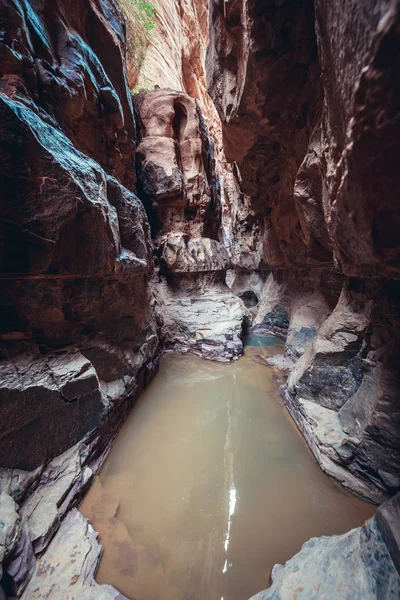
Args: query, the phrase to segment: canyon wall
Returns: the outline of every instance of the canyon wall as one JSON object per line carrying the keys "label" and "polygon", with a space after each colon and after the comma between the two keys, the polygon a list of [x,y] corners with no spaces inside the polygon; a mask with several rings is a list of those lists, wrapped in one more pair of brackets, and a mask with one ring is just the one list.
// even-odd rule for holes
{"label": "canyon wall", "polygon": [[[132,95],[130,78],[135,76],[130,53],[126,58],[126,20],[115,0],[62,3],[1,0],[1,22],[5,24],[0,41],[1,229],[0,276],[2,283],[0,363],[0,508],[4,525],[0,542],[1,592],[20,597],[62,593],[68,579],[73,581],[72,598],[81,585],[87,597],[121,598],[113,588],[96,586],[93,578],[100,553],[96,535],[81,516],[73,510],[85,492],[137,396],[155,374],[161,350],[196,353],[207,358],[225,361],[240,357],[242,328],[248,313],[243,303],[225,284],[225,273],[230,265],[230,255],[221,241],[222,211],[220,185],[221,153],[219,119],[205,88],[204,56],[208,37],[208,11],[198,3],[188,3],[185,10],[176,3],[158,8],[158,59],[164,66],[154,72],[165,87]],[[155,70],[149,47],[150,69]]]}
{"label": "canyon wall", "polygon": [[[207,57],[208,88],[222,119],[224,147],[228,160],[234,161],[238,194],[231,195],[233,267],[263,270],[256,324],[288,326],[287,354],[292,356],[294,367],[283,392],[285,402],[324,469],[352,489],[377,503],[400,489],[399,301],[400,238],[398,234],[396,203],[399,167],[399,75],[395,64],[399,51],[399,6],[397,2],[351,2],[351,9],[342,3],[315,2],[281,3],[256,1],[228,3],[212,0],[211,9],[210,44]],[[252,288],[244,274],[236,278],[236,290]]]}
{"label": "canyon wall", "polygon": [[[120,0],[126,19],[116,0],[50,1],[0,0],[1,19],[0,52],[1,220],[0,269],[2,309],[0,315],[0,509],[5,516],[0,551],[5,592],[28,598],[40,587],[57,596],[71,580],[90,598],[122,598],[114,588],[96,585],[93,578],[100,552],[95,533],[73,508],[78,503],[137,396],[155,374],[160,351],[194,352],[209,359],[227,361],[241,356],[243,328],[272,332],[286,338],[286,354],[274,361],[291,371],[281,395],[323,469],[358,494],[378,503],[400,491],[399,246],[396,199],[399,174],[399,78],[396,66],[399,49],[399,4],[395,1],[330,3],[326,0],[283,2],[254,0],[154,2],[155,27],[143,37],[137,30],[128,0]],[[397,535],[392,519],[377,521],[386,543]],[[75,566],[59,557],[60,543],[68,556],[77,551]],[[360,532],[362,539],[375,532],[375,521]]]}
{"label": "canyon wall", "polygon": [[[399,131],[400,119],[398,58],[399,54],[400,8],[398,1],[366,2],[262,2],[258,0],[230,2],[212,0],[210,10],[210,43],[207,55],[207,84],[222,121],[224,151],[233,165],[234,179],[226,180],[232,230],[232,272],[228,280],[234,293],[253,298],[254,328],[286,335],[285,355],[269,362],[289,371],[288,381],[281,390],[285,403],[323,469],[351,490],[379,504],[400,490],[400,473],[399,248],[397,195],[400,160]],[[359,551],[372,573],[376,572],[367,543],[376,524],[372,522],[354,534],[355,552],[348,547],[351,540],[332,539],[311,541],[285,568],[273,587],[258,598],[286,598],[300,588],[306,598],[319,598],[318,593],[343,597],[376,597],[378,580],[363,581],[359,569],[353,587],[327,589],[314,569],[317,554],[332,571],[343,544],[356,563]],[[387,527],[378,521],[378,537],[390,531],[385,541],[391,557],[379,564],[389,577],[399,556],[398,495]],[[398,597],[397,578],[393,587],[386,587],[386,598]],[[332,585],[350,581],[343,569]]]}
{"label": "canyon wall", "polygon": [[8,532],[0,544],[0,560],[8,593],[21,593],[35,567],[36,556],[44,551],[69,508],[78,502],[134,401],[156,369],[159,344],[157,326],[151,306],[154,300],[147,282],[153,269],[152,246],[149,224],[143,205],[134,193],[136,131],[125,67],[125,24],[116,1],[38,2],[2,0],[0,4],[2,28],[0,42],[1,229],[0,260],[1,297],[0,372],[0,443],[1,487],[0,503]]}

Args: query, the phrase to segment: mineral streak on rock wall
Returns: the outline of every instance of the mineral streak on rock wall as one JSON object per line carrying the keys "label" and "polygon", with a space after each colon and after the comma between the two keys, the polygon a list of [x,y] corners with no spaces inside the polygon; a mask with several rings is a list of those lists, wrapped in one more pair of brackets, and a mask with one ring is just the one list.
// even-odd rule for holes
{"label": "mineral streak on rock wall", "polygon": [[[69,508],[78,502],[135,398],[155,371],[158,351],[158,337],[147,280],[153,268],[150,230],[144,207],[134,193],[136,137],[132,103],[126,75],[124,21],[116,0],[33,1],[0,0],[0,165],[1,173],[0,196],[1,242],[0,246],[1,310],[0,464],[3,468],[0,478],[1,504],[6,507],[6,522],[10,532],[0,544],[5,584],[9,593],[21,593],[35,567],[35,556],[44,551]],[[18,519],[12,516],[20,505]]]}
{"label": "mineral streak on rock wall", "polygon": [[[208,87],[222,120],[224,147],[228,159],[234,162],[233,176],[225,178],[225,188],[230,197],[233,267],[248,269],[248,276],[236,274],[231,282],[236,293],[255,293],[258,304],[252,310],[257,326],[288,332],[285,363],[293,369],[283,393],[290,410],[323,468],[350,488],[378,502],[400,489],[399,287],[396,279],[400,269],[400,241],[397,210],[398,180],[400,169],[399,120],[399,2],[314,2],[263,2],[259,0],[228,2],[212,0],[210,10],[210,44],[207,57]],[[269,270],[250,274],[261,267]]]}

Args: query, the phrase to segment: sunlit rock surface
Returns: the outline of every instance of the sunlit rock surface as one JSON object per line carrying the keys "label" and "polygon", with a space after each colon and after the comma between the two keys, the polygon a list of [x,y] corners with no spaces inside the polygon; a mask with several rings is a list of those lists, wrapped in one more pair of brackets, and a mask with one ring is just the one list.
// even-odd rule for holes
{"label": "sunlit rock surface", "polygon": [[221,222],[221,210],[218,193],[213,152],[213,143],[210,138],[199,107],[194,100],[187,95],[170,89],[157,89],[135,96],[135,107],[139,116],[141,141],[138,147],[139,169],[139,188],[146,203],[154,233],[158,236],[166,235],[171,232],[185,232],[192,236],[200,236],[216,238]]}

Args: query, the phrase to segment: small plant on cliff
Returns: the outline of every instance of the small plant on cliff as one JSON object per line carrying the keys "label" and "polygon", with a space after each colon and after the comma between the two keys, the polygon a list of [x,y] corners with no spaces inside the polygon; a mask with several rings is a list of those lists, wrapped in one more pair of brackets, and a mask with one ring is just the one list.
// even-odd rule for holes
{"label": "small plant on cliff", "polygon": [[155,28],[157,24],[157,12],[154,6],[149,2],[142,0],[118,0],[126,18],[127,46],[127,64],[128,78],[131,88],[136,87],[146,56],[148,47],[151,42],[150,34]]}
{"label": "small plant on cliff", "polygon": [[137,14],[137,18],[140,24],[146,32],[150,31],[154,29],[156,25],[156,11],[154,7],[151,3],[140,0],[129,0],[130,4],[136,9]]}
{"label": "small plant on cliff", "polygon": [[143,76],[142,81],[143,81],[143,85],[139,85],[139,83],[138,83],[132,88],[131,93],[135,95],[141,92],[144,92],[153,90],[155,86],[151,81],[150,79],[145,76]]}

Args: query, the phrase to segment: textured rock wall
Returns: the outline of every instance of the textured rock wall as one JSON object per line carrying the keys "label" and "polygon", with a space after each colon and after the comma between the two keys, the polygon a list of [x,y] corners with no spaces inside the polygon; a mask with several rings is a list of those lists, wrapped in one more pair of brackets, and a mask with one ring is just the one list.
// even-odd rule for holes
{"label": "textured rock wall", "polygon": [[245,276],[236,276],[232,289],[237,293],[256,292],[257,307],[252,308],[256,326],[283,332],[287,328],[286,359],[282,363],[294,368],[283,393],[292,414],[324,469],[355,491],[378,502],[396,492],[400,486],[399,359],[399,299],[397,282],[400,240],[397,223],[397,179],[400,165],[399,128],[399,2],[343,3],[313,2],[263,2],[255,0],[231,3],[212,0],[210,14],[210,44],[207,57],[208,87],[222,120],[224,146],[227,158],[235,164],[223,183],[230,200],[231,251],[233,267],[248,270],[273,269],[263,276],[258,291]]}
{"label": "textured rock wall", "polygon": [[[0,85],[1,127],[1,261],[2,295],[1,332],[5,398],[1,410],[0,456],[2,465],[32,467],[62,451],[99,423],[106,403],[101,382],[132,380],[144,359],[137,358],[141,348],[156,333],[150,309],[146,278],[152,267],[151,245],[147,218],[141,203],[131,190],[135,180],[134,164],[135,130],[131,101],[124,65],[124,29],[122,16],[116,3],[76,2],[67,7],[61,2],[34,5],[5,0],[1,3],[2,17],[7,25],[0,46],[2,65]],[[45,426],[55,427],[51,445],[46,448],[40,434]],[[29,458],[23,459],[22,448],[27,438],[33,440]],[[59,429],[62,421],[71,418],[71,428],[62,435]],[[113,375],[105,363],[107,354],[117,366]],[[10,449],[13,444],[22,451],[18,459]],[[39,396],[47,399],[47,409],[37,401]]]}
{"label": "textured rock wall", "polygon": [[250,227],[265,248],[254,267],[263,264],[268,267],[334,264],[350,276],[395,276],[399,271],[399,243],[395,204],[398,170],[398,92],[399,78],[396,66],[398,54],[398,2],[351,3],[307,2],[290,3],[253,1],[229,3],[215,0],[211,3],[211,36],[207,59],[208,88],[222,119],[225,151],[229,160],[237,162],[237,177],[242,195],[240,206],[248,205],[235,220],[236,234],[239,238]]}
{"label": "textured rock wall", "polygon": [[241,335],[244,321],[247,317],[247,311],[241,300],[231,293],[224,281],[224,275],[232,260],[222,240],[222,207],[218,173],[222,163],[217,164],[212,140],[199,104],[188,95],[171,89],[160,89],[139,93],[134,98],[140,133],[140,141],[137,152],[138,190],[144,202],[151,224],[160,281],[154,285],[164,347],[170,350],[181,352],[192,351],[206,358],[227,361],[240,357],[242,349]]}
{"label": "textured rock wall", "polygon": [[[136,132],[125,67],[125,27],[121,11],[114,0],[32,2],[1,0],[0,67],[0,240],[0,280],[1,290],[0,339],[0,467],[1,506],[7,527],[5,544],[0,544],[4,575],[2,582],[10,594],[21,594],[35,568],[36,557],[46,549],[68,510],[79,501],[138,394],[155,373],[159,346],[157,327],[151,305],[154,300],[147,281],[153,269],[152,246],[149,223],[143,205],[134,193]],[[86,543],[94,548],[92,574],[99,556],[89,531]],[[108,597],[117,597],[117,591],[108,590]]]}
{"label": "textured rock wall", "polygon": [[[313,7],[310,2],[285,3],[241,2],[228,3],[213,0],[211,7],[210,43],[207,58],[208,87],[222,120],[224,147],[228,161],[235,161],[239,192],[233,225],[238,267],[242,265],[240,244],[244,245],[246,266],[254,268],[269,267],[280,267],[291,264],[304,264],[329,261],[329,253],[317,242],[309,249],[304,241],[293,195],[293,187],[298,169],[304,157],[311,131],[318,117],[321,94],[319,81],[320,71],[315,40]],[[236,196],[233,181],[227,181],[227,194],[234,200]],[[252,245],[246,253],[246,240]]]}
{"label": "textured rock wall", "polygon": [[[344,535],[318,538],[313,538],[304,544],[300,552],[287,562],[284,567],[280,565],[273,568],[273,583],[270,588],[254,596],[251,600],[285,600],[296,597],[300,600],[318,600],[322,598],[340,598],[344,600],[373,600],[380,598],[395,600],[400,595],[400,576],[396,566],[398,555],[391,542],[393,534],[398,538],[399,530],[392,518],[396,519],[398,510],[399,496],[395,500],[384,505],[378,511],[377,516],[369,520],[360,528],[354,529]],[[391,526],[387,526],[388,520]]]}

